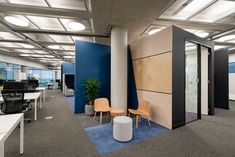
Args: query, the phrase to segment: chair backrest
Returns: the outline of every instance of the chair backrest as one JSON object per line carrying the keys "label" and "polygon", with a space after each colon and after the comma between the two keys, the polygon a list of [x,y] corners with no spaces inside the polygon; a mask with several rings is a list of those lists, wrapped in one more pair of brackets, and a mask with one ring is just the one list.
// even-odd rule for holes
{"label": "chair backrest", "polygon": [[149,101],[143,100],[139,103],[138,110],[138,111],[143,112],[149,114],[150,112],[150,105]]}
{"label": "chair backrest", "polygon": [[4,102],[2,109],[2,112],[6,114],[21,113],[23,111],[24,95],[24,90],[3,90],[2,93],[2,95]]}
{"label": "chair backrest", "polygon": [[3,90],[25,90],[25,83],[23,82],[5,82],[4,85]]}
{"label": "chair backrest", "polygon": [[107,98],[98,98],[94,100],[94,109],[95,111],[100,110],[106,110],[110,109],[109,102]]}

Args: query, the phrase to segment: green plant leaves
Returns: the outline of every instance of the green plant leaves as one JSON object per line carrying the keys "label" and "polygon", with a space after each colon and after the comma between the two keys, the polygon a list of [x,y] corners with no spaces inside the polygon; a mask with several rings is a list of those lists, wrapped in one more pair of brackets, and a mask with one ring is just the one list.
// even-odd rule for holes
{"label": "green plant leaves", "polygon": [[85,79],[84,86],[86,98],[89,103],[89,104],[93,104],[94,99],[95,99],[97,94],[101,87],[100,82],[99,83],[97,79],[87,79],[86,81]]}

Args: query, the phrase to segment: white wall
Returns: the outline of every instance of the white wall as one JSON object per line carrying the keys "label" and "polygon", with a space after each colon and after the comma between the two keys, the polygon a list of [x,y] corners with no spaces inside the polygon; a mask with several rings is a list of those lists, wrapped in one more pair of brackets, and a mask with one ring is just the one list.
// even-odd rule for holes
{"label": "white wall", "polygon": [[[235,73],[229,73],[229,99],[231,100],[235,100]],[[235,62],[235,54],[230,54],[229,57],[229,62]]]}
{"label": "white wall", "polygon": [[0,61],[14,64],[23,65],[30,67],[38,68],[42,69],[46,69],[47,67],[44,65],[28,61],[24,60],[20,58],[13,57],[1,54],[0,55]]}
{"label": "white wall", "polygon": [[202,47],[201,52],[201,114],[209,115],[208,114],[208,48],[206,48]]}

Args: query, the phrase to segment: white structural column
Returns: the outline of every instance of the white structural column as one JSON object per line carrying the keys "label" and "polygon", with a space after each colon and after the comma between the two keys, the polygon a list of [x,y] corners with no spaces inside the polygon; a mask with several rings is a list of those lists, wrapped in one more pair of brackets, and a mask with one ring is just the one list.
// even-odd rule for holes
{"label": "white structural column", "polygon": [[114,108],[119,108],[124,110],[126,115],[127,109],[127,55],[127,46],[128,42],[127,37],[127,29],[122,27],[113,27],[111,33],[111,107]]}

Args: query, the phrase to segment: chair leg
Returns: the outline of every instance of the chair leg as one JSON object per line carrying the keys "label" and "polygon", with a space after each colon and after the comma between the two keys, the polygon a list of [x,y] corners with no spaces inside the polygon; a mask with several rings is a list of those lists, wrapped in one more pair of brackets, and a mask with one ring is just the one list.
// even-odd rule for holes
{"label": "chair leg", "polygon": [[149,118],[148,116],[148,123],[150,127],[151,125]]}
{"label": "chair leg", "polygon": [[100,124],[102,124],[102,112],[100,112]]}
{"label": "chair leg", "polygon": [[93,119],[97,118],[96,117],[96,113],[98,112],[95,112]]}
{"label": "chair leg", "polygon": [[136,128],[138,128],[138,123],[139,115],[136,115]]}
{"label": "chair leg", "polygon": [[110,122],[112,126],[113,120],[113,115],[111,115],[111,122]]}

